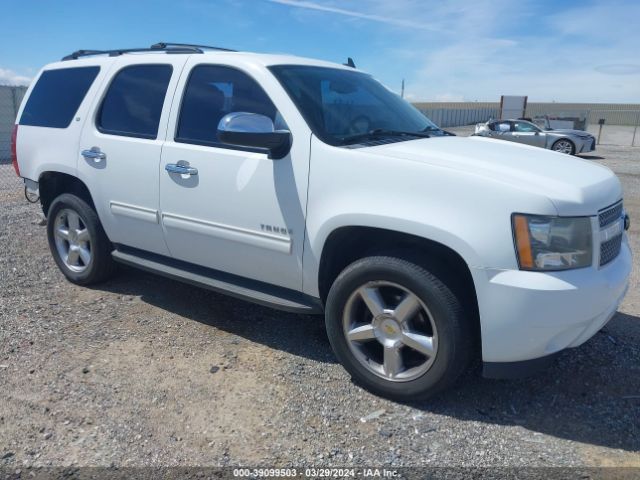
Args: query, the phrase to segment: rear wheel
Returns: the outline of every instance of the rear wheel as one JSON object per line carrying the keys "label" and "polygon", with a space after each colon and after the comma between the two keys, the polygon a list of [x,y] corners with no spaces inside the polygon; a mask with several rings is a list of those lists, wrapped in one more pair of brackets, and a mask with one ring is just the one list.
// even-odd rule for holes
{"label": "rear wheel", "polygon": [[566,139],[560,139],[555,142],[552,146],[552,150],[558,152],[567,154],[572,155],[575,153],[575,145],[570,140]]}
{"label": "rear wheel", "polygon": [[68,279],[74,283],[84,285],[95,283],[108,279],[115,272],[115,264],[111,257],[111,245],[101,225],[96,213],[83,199],[71,194],[62,194],[53,201],[48,212],[47,232],[49,245],[56,264]]}
{"label": "rear wheel", "polygon": [[327,299],[326,324],[330,341],[335,354],[356,382],[375,393],[398,400],[413,400],[427,397],[453,384],[468,364],[471,356],[473,335],[458,299],[444,283],[421,266],[399,258],[381,256],[364,258],[353,263],[340,274],[332,286]]}

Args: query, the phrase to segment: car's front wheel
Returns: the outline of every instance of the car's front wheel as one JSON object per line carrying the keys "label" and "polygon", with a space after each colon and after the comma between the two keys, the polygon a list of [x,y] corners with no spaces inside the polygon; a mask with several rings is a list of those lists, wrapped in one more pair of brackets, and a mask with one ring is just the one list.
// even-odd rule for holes
{"label": "car's front wheel", "polygon": [[421,266],[400,258],[377,256],[360,259],[349,266],[336,279],[329,292],[326,307],[326,326],[332,347],[337,357],[356,382],[373,392],[393,399],[405,401],[425,398],[452,385],[468,364],[472,353],[473,335],[460,301],[442,281]]}
{"label": "car's front wheel", "polygon": [[111,255],[111,245],[103,229],[96,213],[83,199],[71,194],[62,194],[53,201],[49,209],[47,217],[47,233],[49,245],[55,262],[67,278],[74,283],[84,285],[95,283],[108,279],[115,272],[115,265]]}
{"label": "car's front wheel", "polygon": [[552,150],[561,153],[572,155],[575,153],[575,145],[570,140],[564,139],[560,139],[555,142],[552,146]]}

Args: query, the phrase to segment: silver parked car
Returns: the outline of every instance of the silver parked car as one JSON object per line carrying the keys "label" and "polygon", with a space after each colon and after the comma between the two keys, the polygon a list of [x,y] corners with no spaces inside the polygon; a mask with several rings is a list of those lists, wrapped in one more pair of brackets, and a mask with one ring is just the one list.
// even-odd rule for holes
{"label": "silver parked car", "polygon": [[572,155],[594,151],[596,142],[595,137],[587,132],[579,130],[563,129],[542,129],[529,121],[521,120],[490,120],[489,122],[477,124],[474,135],[482,136],[516,142],[549,149]]}

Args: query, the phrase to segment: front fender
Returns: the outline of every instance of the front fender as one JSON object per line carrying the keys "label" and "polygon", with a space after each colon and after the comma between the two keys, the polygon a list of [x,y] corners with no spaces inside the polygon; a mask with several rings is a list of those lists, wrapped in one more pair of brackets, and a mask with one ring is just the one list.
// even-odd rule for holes
{"label": "front fender", "polygon": [[318,292],[318,271],[324,245],[330,234],[338,228],[356,226],[377,228],[416,236],[444,245],[458,254],[470,268],[517,268],[511,228],[511,213],[532,211],[556,214],[556,209],[548,198],[500,178],[489,178],[475,171],[380,155],[377,148],[346,149],[329,146],[313,138],[305,236],[303,288],[305,292],[316,296]]}

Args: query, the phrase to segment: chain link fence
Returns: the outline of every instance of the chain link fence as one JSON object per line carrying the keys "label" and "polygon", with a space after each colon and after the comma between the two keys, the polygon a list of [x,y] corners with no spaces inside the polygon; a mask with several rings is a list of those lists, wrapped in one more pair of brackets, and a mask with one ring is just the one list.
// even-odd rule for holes
{"label": "chain link fence", "polygon": [[0,86],[0,164],[4,164],[11,161],[11,135],[17,113],[23,97],[26,91],[26,87],[6,86]]}
{"label": "chain link fence", "polygon": [[544,121],[554,128],[565,128],[585,130],[595,136],[598,144],[625,146],[640,146],[640,109],[621,108],[617,109],[606,108],[598,109],[553,109],[545,105],[535,105],[527,108],[527,116],[532,117],[535,122]]}
{"label": "chain link fence", "polygon": [[605,144],[627,146],[640,146],[640,110],[623,110],[595,109],[589,111],[588,119],[589,123],[587,130],[595,136],[598,144]]}
{"label": "chain link fence", "polygon": [[[570,109],[563,105],[558,108],[553,108],[552,104],[532,104],[527,107],[525,118],[530,118],[542,127],[549,127],[557,129],[571,129],[586,130],[595,136],[598,144],[625,146],[640,146],[640,109],[634,110],[628,108],[610,109],[595,109],[591,108],[577,109]],[[452,105],[442,108],[433,108],[433,104],[417,104],[418,109],[439,126],[444,128],[466,126],[499,118],[499,108],[485,105],[481,105],[475,108],[467,108],[467,104],[462,103],[459,107]]]}
{"label": "chain link fence", "polygon": [[0,191],[13,190],[21,186],[21,182],[15,173],[11,163],[11,136],[17,113],[23,97],[26,91],[26,87],[10,86],[0,86]]}

